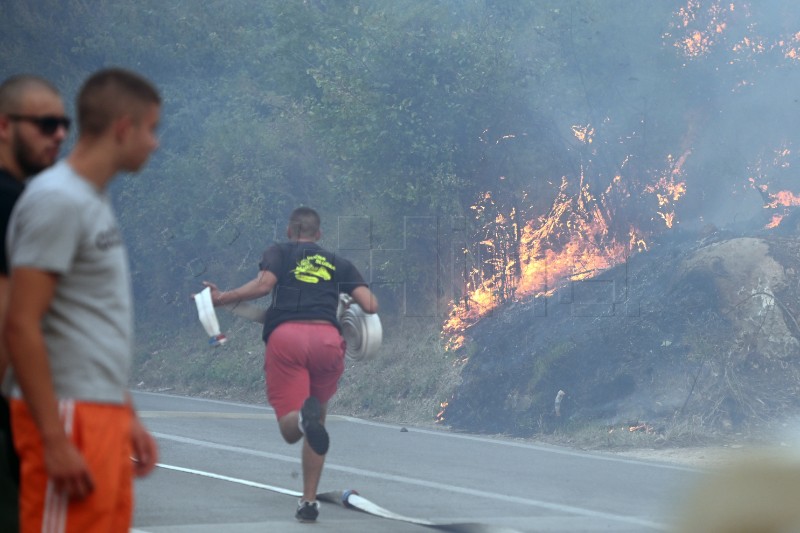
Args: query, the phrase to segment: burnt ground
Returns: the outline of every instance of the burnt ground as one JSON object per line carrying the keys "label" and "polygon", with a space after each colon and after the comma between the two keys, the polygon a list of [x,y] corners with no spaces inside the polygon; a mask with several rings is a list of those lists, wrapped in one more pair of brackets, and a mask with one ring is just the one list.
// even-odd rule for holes
{"label": "burnt ground", "polygon": [[[673,444],[686,444],[712,436],[754,434],[797,415],[800,410],[800,279],[800,241],[795,237],[798,224],[790,221],[776,230],[736,234],[717,231],[702,236],[678,233],[593,279],[575,282],[545,299],[531,299],[505,305],[467,331],[468,340],[459,354],[468,359],[461,373],[462,382],[444,414],[445,423],[458,430],[540,438],[588,426],[639,428]],[[560,389],[565,392],[557,413],[555,400]]]}

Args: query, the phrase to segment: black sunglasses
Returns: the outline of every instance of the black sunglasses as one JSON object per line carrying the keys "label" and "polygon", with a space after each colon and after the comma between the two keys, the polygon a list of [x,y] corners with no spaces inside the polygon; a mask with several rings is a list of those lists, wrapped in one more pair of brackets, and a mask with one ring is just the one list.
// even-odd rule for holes
{"label": "black sunglasses", "polygon": [[56,133],[60,125],[68,132],[71,122],[70,118],[59,116],[36,116],[9,114],[8,116],[11,120],[20,121],[27,121],[35,124],[43,135],[50,136]]}

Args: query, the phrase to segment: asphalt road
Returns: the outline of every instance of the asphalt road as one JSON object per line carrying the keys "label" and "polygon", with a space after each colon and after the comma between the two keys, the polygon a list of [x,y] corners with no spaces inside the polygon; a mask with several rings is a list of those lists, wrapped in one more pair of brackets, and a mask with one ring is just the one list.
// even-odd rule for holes
{"label": "asphalt road", "polygon": [[[466,523],[483,524],[468,531],[570,532],[642,532],[667,530],[680,493],[696,479],[697,473],[689,468],[527,443],[519,440],[485,437],[435,430],[376,423],[332,415],[327,422],[332,442],[319,492],[355,489],[364,500],[405,518],[437,524]],[[160,467],[148,478],[136,481],[135,533],[228,532],[232,533],[321,531],[362,533],[436,531],[434,527],[374,516],[332,503],[322,503],[319,521],[314,525],[296,523],[293,516],[300,484],[299,445],[290,446],[280,438],[272,410],[267,407],[139,392],[133,395],[141,417],[160,443]]]}

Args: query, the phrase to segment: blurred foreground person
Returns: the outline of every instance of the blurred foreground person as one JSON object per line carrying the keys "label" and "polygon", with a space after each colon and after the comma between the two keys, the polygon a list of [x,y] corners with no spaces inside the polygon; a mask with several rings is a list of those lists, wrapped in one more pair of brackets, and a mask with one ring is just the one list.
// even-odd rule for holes
{"label": "blurred foreground person", "polygon": [[324,425],[328,400],[336,393],[338,381],[344,370],[345,345],[337,318],[340,293],[348,294],[367,313],[377,313],[378,302],[358,271],[349,261],[317,245],[321,236],[319,215],[311,208],[301,206],[292,212],[287,230],[288,242],[273,245],[263,253],[257,277],[234,290],[222,292],[212,283],[207,282],[215,306],[229,305],[262,297],[272,291],[272,301],[267,311],[262,337],[266,344],[265,366],[268,401],[275,410],[281,434],[287,443],[292,444],[302,439],[303,497],[299,500],[295,517],[304,523],[317,520],[319,506],[316,495],[330,439]]}
{"label": "blurred foreground person", "polygon": [[[53,164],[57,157],[61,144],[66,137],[70,122],[65,115],[63,103],[58,91],[49,81],[34,75],[21,74],[7,78],[0,86],[0,233],[2,240],[0,251],[0,325],[5,321],[9,288],[9,271],[6,250],[5,236],[12,209],[21,194],[28,179]],[[0,531],[7,532],[18,531],[18,512],[19,462],[12,442],[10,415],[8,402],[4,394],[0,393]],[[0,341],[0,384],[8,364],[8,356],[4,344]]]}
{"label": "blurred foreground person", "polygon": [[713,472],[705,473],[693,490],[688,492],[688,497],[678,515],[679,519],[674,533],[800,533],[800,456],[797,452],[782,449],[772,451],[762,450],[731,461]]}
{"label": "blurred foreground person", "polygon": [[157,445],[136,416],[127,387],[132,356],[132,300],[127,256],[106,189],[118,171],[138,172],[158,144],[156,133],[160,111],[160,98],[155,88],[140,75],[121,69],[106,69],[93,74],[83,85],[77,99],[79,138],[69,157],[39,175],[26,188],[13,210],[8,233],[11,273],[10,312],[4,328],[12,366],[11,412],[15,443],[21,462],[20,523],[22,532],[61,531],[72,533],[129,531],[133,504],[132,477],[150,473],[157,459]]}

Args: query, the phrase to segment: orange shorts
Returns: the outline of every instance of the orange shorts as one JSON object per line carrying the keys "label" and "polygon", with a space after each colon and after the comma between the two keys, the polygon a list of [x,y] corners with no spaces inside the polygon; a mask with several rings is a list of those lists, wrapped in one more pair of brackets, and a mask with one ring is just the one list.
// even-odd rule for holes
{"label": "orange shorts", "polygon": [[129,406],[91,403],[63,400],[59,402],[60,415],[68,435],[81,453],[89,466],[94,483],[94,491],[83,500],[69,500],[63,492],[56,492],[49,481],[44,464],[44,450],[38,430],[26,404],[22,400],[14,399],[11,406],[13,434],[21,465],[20,516],[21,533],[57,532],[72,533],[105,533],[128,532],[131,524],[133,507],[133,467],[131,457],[131,411]]}
{"label": "orange shorts", "polygon": [[265,367],[268,402],[275,410],[278,420],[292,411],[299,410],[307,397],[314,396],[324,404],[336,393],[338,381],[344,370],[345,343],[337,328],[331,324],[319,323],[287,322],[278,326],[269,336],[266,348]]}

